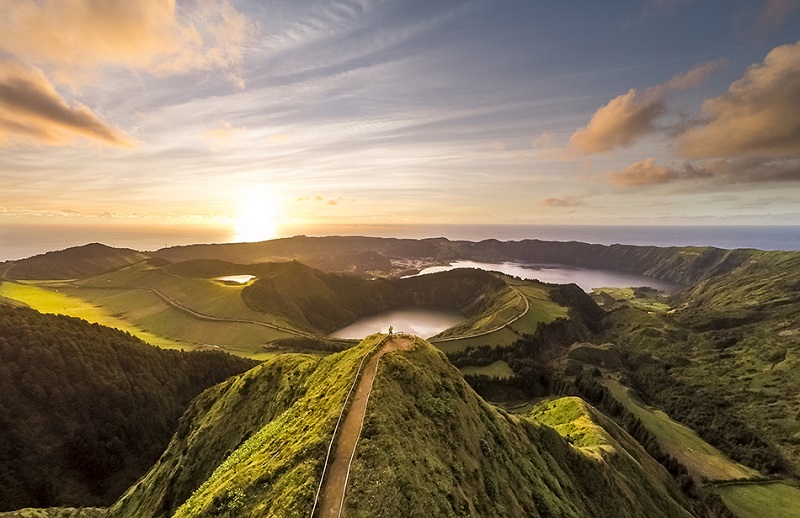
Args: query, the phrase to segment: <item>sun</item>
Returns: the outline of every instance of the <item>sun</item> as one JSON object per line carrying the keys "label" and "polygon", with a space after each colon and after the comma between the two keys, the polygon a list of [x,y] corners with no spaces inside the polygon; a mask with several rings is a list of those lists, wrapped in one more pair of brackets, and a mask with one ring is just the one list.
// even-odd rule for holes
{"label": "sun", "polygon": [[233,242],[256,242],[276,238],[281,217],[281,209],[278,197],[263,188],[256,188],[240,194],[238,212],[233,222]]}

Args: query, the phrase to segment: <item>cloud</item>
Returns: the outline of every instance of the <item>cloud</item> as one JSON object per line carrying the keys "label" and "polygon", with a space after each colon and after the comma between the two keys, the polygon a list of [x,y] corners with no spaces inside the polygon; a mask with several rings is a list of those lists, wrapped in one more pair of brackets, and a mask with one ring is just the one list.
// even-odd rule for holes
{"label": "cloud", "polygon": [[551,207],[572,207],[583,206],[587,204],[584,200],[574,197],[567,197],[561,198],[551,197],[549,198],[545,198],[541,200],[541,204]]}
{"label": "cloud", "polygon": [[782,26],[791,12],[800,8],[800,1],[796,0],[767,0],[767,1],[755,21],[752,28],[748,31],[750,36],[756,38],[762,37],[772,32]]}
{"label": "cloud", "polygon": [[680,74],[672,78],[661,87],[665,90],[683,90],[698,87],[714,72],[725,64],[724,60],[716,60],[696,65],[686,73]]}
{"label": "cloud", "polygon": [[692,158],[751,156],[772,157],[776,156],[793,157],[800,156],[800,42],[775,48],[767,54],[763,64],[750,66],[742,78],[732,83],[726,94],[703,102],[702,111],[707,117],[706,121],[680,135],[677,141],[679,152],[684,156]]}
{"label": "cloud", "polygon": [[240,128],[232,126],[229,122],[222,122],[217,128],[204,132],[203,136],[207,139],[212,141],[225,143],[247,132],[246,128]]}
{"label": "cloud", "polygon": [[0,146],[20,142],[55,145],[67,145],[73,143],[76,137],[81,137],[107,145],[118,147],[133,147],[137,141],[121,130],[105,123],[88,107],[77,102],[71,106],[60,95],[40,70],[9,61],[0,60],[0,134]]}
{"label": "cloud", "polygon": [[548,130],[543,132],[537,137],[532,141],[531,147],[535,149],[544,149],[544,150],[552,148],[554,144],[554,133]]}
{"label": "cloud", "polygon": [[267,140],[272,144],[278,144],[287,142],[290,138],[288,134],[284,133],[272,133],[267,135]]}
{"label": "cloud", "polygon": [[508,148],[508,144],[500,140],[494,140],[492,143],[492,149],[496,151],[506,151]]}
{"label": "cloud", "polygon": [[757,184],[800,181],[800,160],[775,160],[747,159],[731,161],[723,160],[713,160],[695,164],[688,163],[679,169],[657,164],[654,158],[649,158],[632,164],[622,171],[606,174],[608,180],[621,187],[635,187],[668,184],[691,181],[705,181],[709,183],[724,185],[737,184]]}
{"label": "cloud", "polygon": [[253,25],[227,1],[195,1],[182,4],[177,8],[174,0],[140,0],[129,2],[99,2],[95,0],[54,0],[30,1],[0,0],[3,15],[0,19],[0,49],[22,60],[52,69],[58,82],[73,84],[86,82],[97,67],[119,66],[161,75],[200,69],[224,69],[235,83],[242,85],[242,44],[255,30]]}
{"label": "cloud", "polygon": [[638,97],[635,89],[630,89],[627,93],[616,97],[595,112],[587,126],[574,132],[570,139],[570,147],[579,154],[590,154],[607,152],[619,147],[627,147],[633,144],[640,137],[653,131],[655,119],[664,113],[665,107],[661,96],[649,91]]}
{"label": "cloud", "polygon": [[630,165],[622,171],[610,173],[607,175],[610,181],[619,186],[628,187],[663,184],[670,183],[680,180],[682,176],[681,172],[675,169],[669,167],[656,164],[655,158],[650,157]]}
{"label": "cloud", "polygon": [[620,147],[629,147],[638,139],[657,130],[656,120],[666,112],[665,94],[670,91],[681,90],[697,87],[712,73],[722,65],[723,61],[712,61],[696,65],[687,72],[674,77],[665,83],[648,89],[640,96],[635,89],[630,89],[627,93],[617,96],[595,112],[587,126],[574,132],[569,141],[569,147],[575,153],[582,155],[604,153]]}

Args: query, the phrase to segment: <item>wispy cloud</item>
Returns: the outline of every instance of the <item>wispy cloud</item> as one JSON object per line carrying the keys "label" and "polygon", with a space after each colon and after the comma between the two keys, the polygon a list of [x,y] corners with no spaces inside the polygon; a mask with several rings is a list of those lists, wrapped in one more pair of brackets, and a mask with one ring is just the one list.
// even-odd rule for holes
{"label": "wispy cloud", "polygon": [[796,0],[767,0],[756,18],[752,26],[746,33],[752,38],[761,38],[774,31],[785,24],[788,17],[792,12],[800,9],[800,1]]}
{"label": "wispy cloud", "polygon": [[584,206],[588,203],[584,199],[577,197],[549,197],[541,200],[542,204],[549,207],[575,207]]}
{"label": "wispy cloud", "polygon": [[635,163],[620,171],[606,174],[607,179],[615,185],[627,188],[698,181],[720,185],[743,184],[760,184],[786,182],[800,182],[800,161],[748,159],[731,161],[725,160],[715,160],[702,162],[698,164],[687,163],[678,168],[657,164],[655,159],[651,157]]}
{"label": "wispy cloud", "polygon": [[61,145],[68,145],[73,143],[79,136],[102,144],[120,147],[131,147],[135,145],[135,140],[124,132],[106,123],[88,107],[79,103],[69,104],[57,91],[40,70],[9,61],[0,59],[0,145],[10,145],[21,142],[38,144]]}

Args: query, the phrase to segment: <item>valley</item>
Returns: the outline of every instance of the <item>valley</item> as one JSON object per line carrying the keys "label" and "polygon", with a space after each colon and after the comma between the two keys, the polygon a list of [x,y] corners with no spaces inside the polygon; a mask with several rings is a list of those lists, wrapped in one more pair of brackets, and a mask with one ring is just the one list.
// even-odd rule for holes
{"label": "valley", "polygon": [[[180,247],[146,254],[94,244],[3,265],[0,307],[72,316],[119,329],[121,335],[190,356],[205,350],[236,355],[261,364],[205,391],[186,408],[160,461],[131,471],[141,478],[122,495],[92,500],[78,484],[68,496],[45,492],[26,507],[103,505],[103,516],[258,516],[267,510],[280,516],[309,516],[316,486],[323,480],[325,449],[337,441],[333,430],[361,364],[390,327],[406,332],[401,311],[448,311],[452,319],[406,350],[387,353],[379,363],[342,505],[348,516],[404,516],[434,508],[433,515],[507,516],[512,515],[625,516],[632,508],[652,516],[756,516],[751,500],[769,502],[776,517],[800,508],[798,418],[800,387],[792,373],[799,362],[800,256],[797,252],[587,245],[580,243],[414,240],[300,237],[261,243]],[[670,293],[643,286],[586,289],[475,269],[453,269],[415,276],[408,271],[462,260],[489,263],[556,261],[575,268],[617,269],[686,286]],[[371,337],[333,338],[330,333],[381,314],[397,315],[362,333]],[[616,488],[603,495],[596,492],[598,476]],[[639,498],[634,508],[623,496],[635,486]],[[638,459],[635,468],[621,457]]]}

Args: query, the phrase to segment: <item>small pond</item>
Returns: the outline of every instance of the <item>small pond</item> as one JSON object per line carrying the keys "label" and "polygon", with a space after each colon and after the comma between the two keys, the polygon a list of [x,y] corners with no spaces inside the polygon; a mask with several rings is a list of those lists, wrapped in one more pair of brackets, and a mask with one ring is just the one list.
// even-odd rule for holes
{"label": "small pond", "polygon": [[574,283],[588,293],[594,288],[607,287],[637,287],[646,286],[668,292],[677,291],[681,287],[676,284],[637,274],[617,271],[592,269],[553,264],[525,264],[509,262],[499,263],[488,263],[469,261],[456,261],[447,266],[436,266],[423,269],[416,275],[422,275],[460,268],[477,268],[485,270],[500,272],[525,279],[535,279],[546,283],[563,284]]}
{"label": "small pond", "polygon": [[222,282],[229,283],[246,284],[256,277],[253,275],[246,275],[232,275],[220,277],[213,279]]}
{"label": "small pond", "polygon": [[386,333],[391,325],[395,333],[404,332],[427,338],[435,335],[465,320],[464,316],[459,312],[455,310],[440,308],[422,308],[416,307],[412,308],[390,310],[362,318],[348,326],[333,332],[329,335],[334,338],[361,339],[369,335],[380,332]]}

